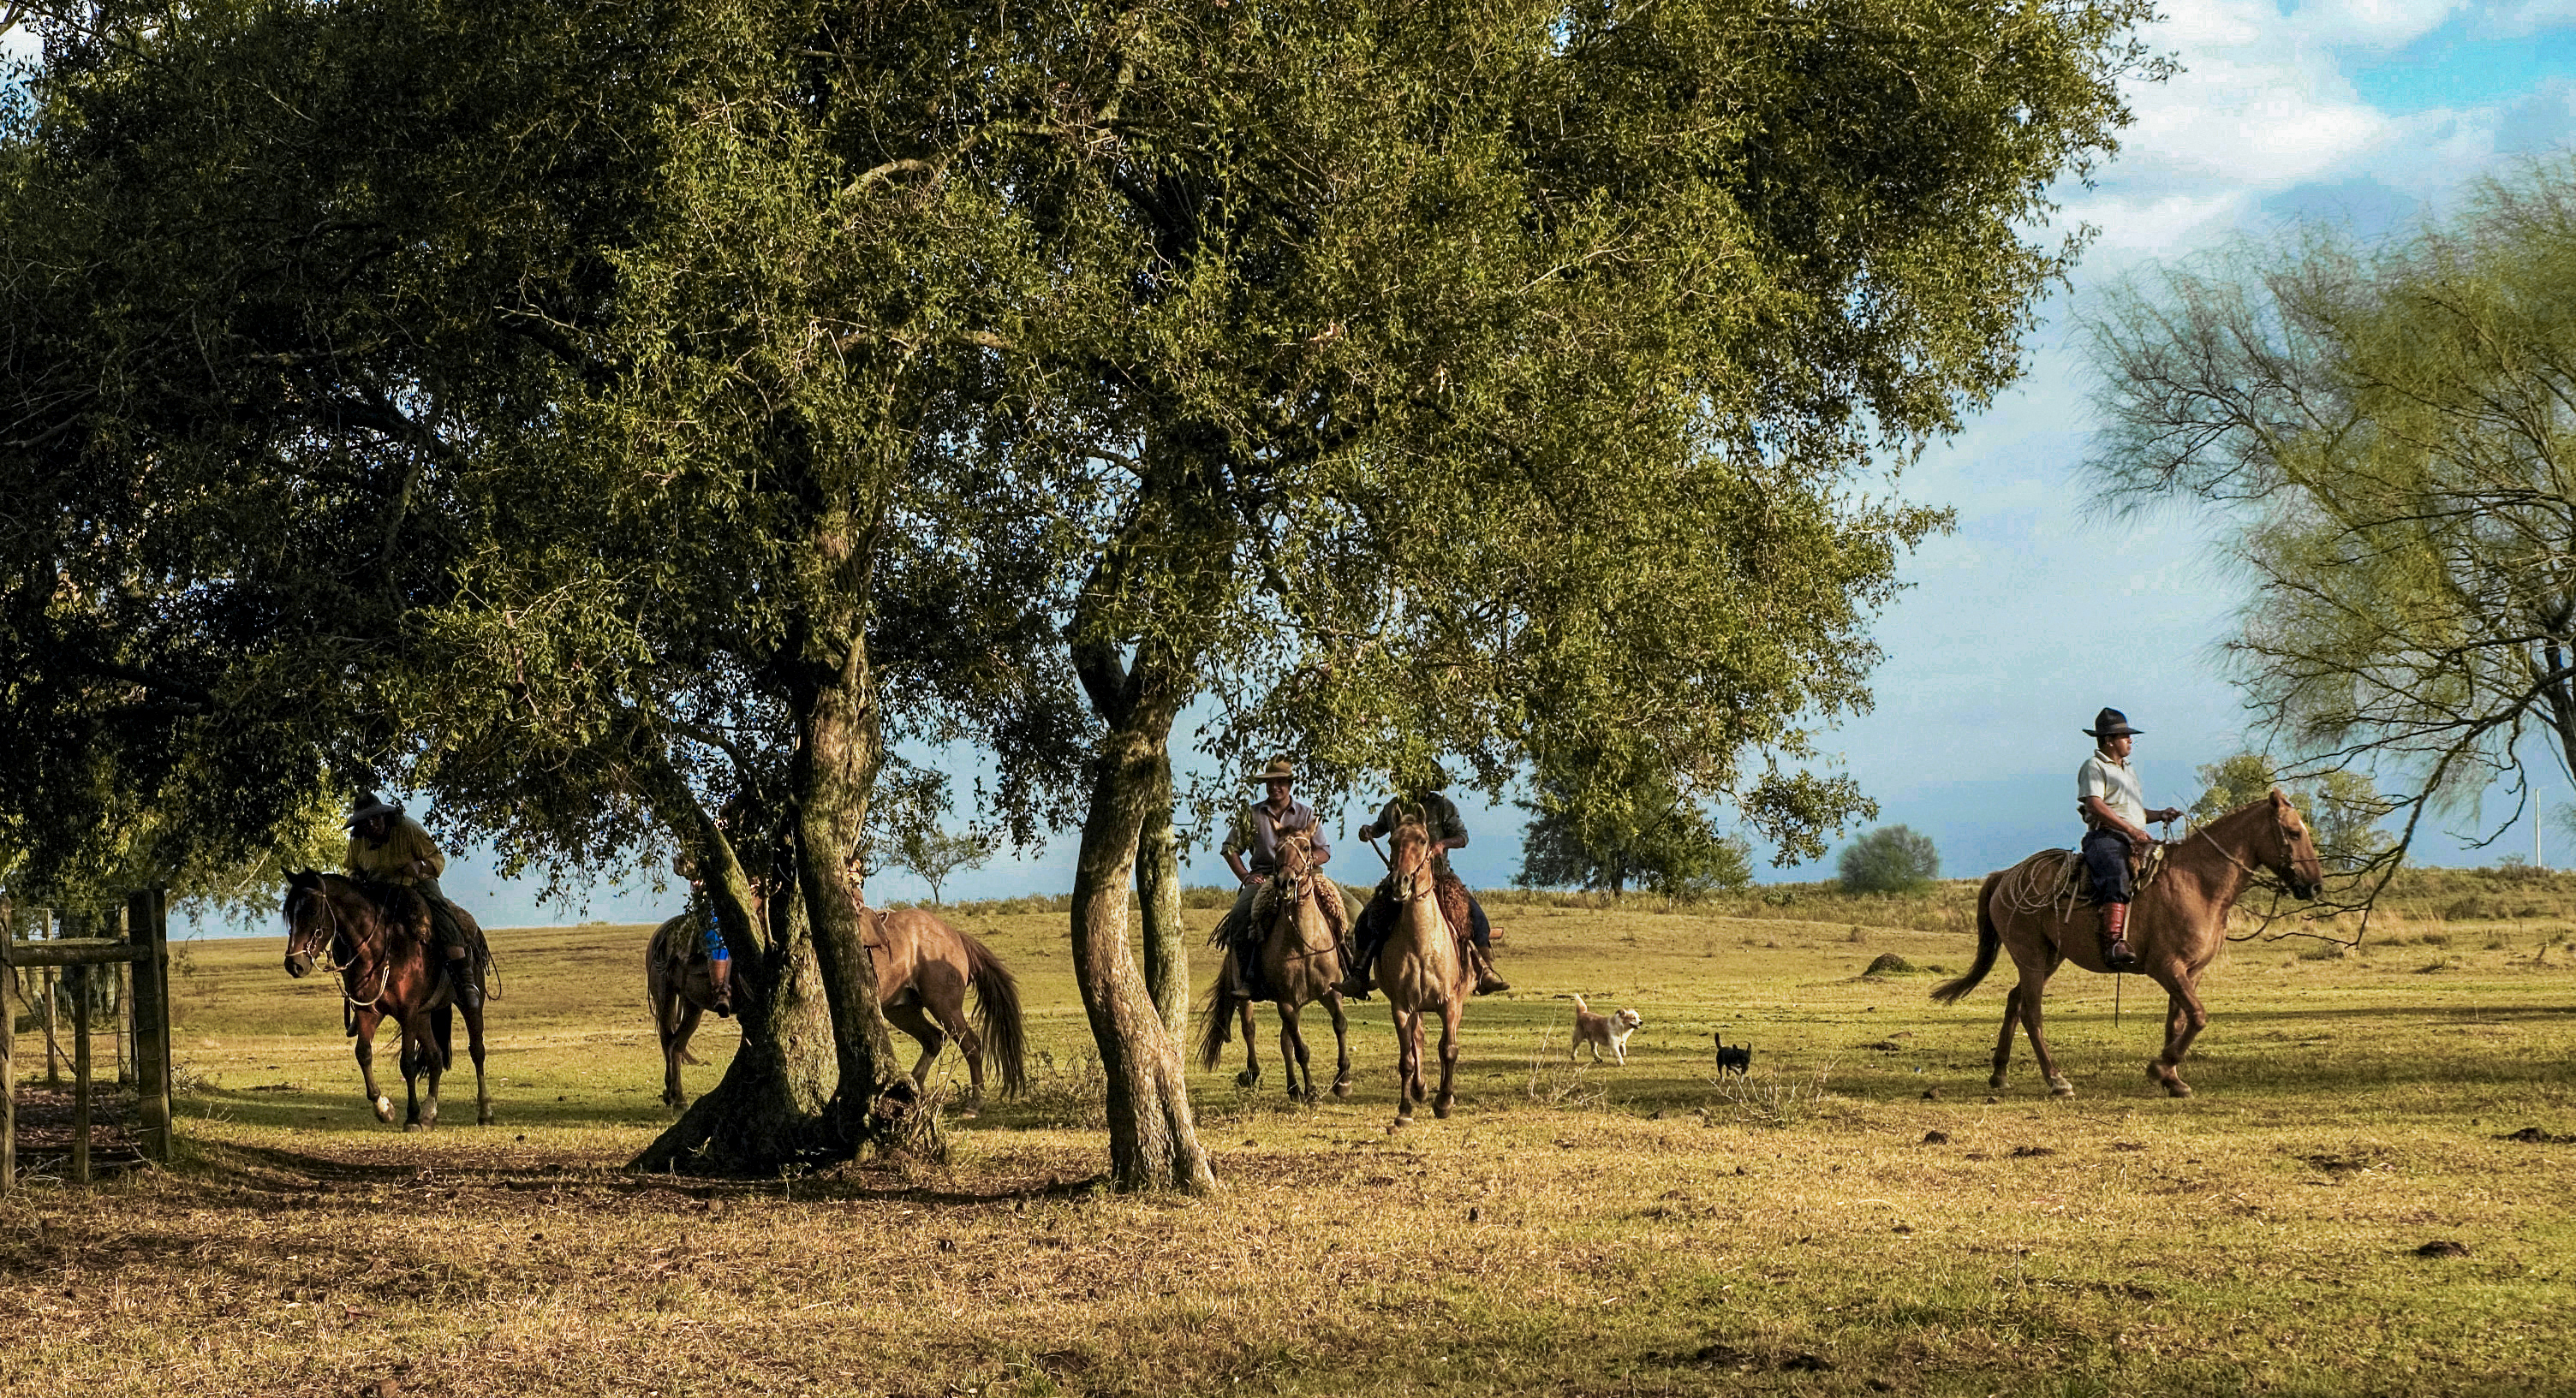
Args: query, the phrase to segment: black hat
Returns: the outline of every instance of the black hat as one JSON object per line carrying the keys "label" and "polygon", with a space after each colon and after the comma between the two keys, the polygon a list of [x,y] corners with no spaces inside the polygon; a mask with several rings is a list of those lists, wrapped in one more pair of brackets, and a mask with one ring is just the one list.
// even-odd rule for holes
{"label": "black hat", "polygon": [[351,812],[345,823],[345,828],[353,828],[370,818],[381,815],[398,816],[402,813],[400,807],[383,801],[370,791],[363,791],[353,800]]}
{"label": "black hat", "polygon": [[2143,731],[2130,726],[2124,714],[2119,710],[2107,707],[2100,710],[2095,721],[2096,726],[2081,731],[2098,739],[2108,739],[2139,734]]}

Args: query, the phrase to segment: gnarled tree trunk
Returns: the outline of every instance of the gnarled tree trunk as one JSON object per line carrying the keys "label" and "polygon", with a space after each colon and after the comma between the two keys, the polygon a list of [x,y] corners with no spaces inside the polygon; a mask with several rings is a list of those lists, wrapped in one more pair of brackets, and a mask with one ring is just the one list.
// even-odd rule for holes
{"label": "gnarled tree trunk", "polygon": [[1173,817],[1173,788],[1167,742],[1156,746],[1156,786],[1143,811],[1135,869],[1136,890],[1143,933],[1144,973],[1149,992],[1169,1033],[1180,1035],[1187,1018],[1189,963]]}

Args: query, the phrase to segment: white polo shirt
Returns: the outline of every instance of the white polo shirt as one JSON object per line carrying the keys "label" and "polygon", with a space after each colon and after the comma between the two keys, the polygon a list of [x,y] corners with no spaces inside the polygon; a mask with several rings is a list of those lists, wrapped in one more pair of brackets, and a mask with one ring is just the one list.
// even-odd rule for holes
{"label": "white polo shirt", "polygon": [[2078,785],[2079,804],[2085,797],[2099,797],[2109,809],[2137,827],[2143,828],[2147,824],[2141,784],[2130,766],[2098,750],[2079,770]]}

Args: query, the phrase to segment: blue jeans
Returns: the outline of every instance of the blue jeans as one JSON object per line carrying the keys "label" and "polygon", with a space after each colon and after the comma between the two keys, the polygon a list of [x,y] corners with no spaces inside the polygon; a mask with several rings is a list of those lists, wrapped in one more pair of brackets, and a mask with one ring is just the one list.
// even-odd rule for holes
{"label": "blue jeans", "polygon": [[2131,842],[2123,833],[2108,828],[2087,831],[2080,845],[2080,854],[2096,897],[2100,902],[2123,904],[2132,902],[2133,891],[2130,868]]}

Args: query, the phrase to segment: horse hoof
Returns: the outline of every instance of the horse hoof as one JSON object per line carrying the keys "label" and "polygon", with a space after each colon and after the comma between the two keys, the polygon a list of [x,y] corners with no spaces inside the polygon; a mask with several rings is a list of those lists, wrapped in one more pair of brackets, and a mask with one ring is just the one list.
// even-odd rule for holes
{"label": "horse hoof", "polygon": [[1236,1085],[1241,1088],[1248,1088],[1258,1084],[1258,1074],[1247,1070],[1237,1074],[1235,1078]]}
{"label": "horse hoof", "polygon": [[417,1120],[405,1122],[404,1129],[407,1133],[420,1132],[427,1129],[427,1123]]}
{"label": "horse hoof", "polygon": [[393,1112],[389,1098],[381,1095],[374,1100],[373,1107],[375,1114],[381,1122],[389,1123],[393,1122]]}
{"label": "horse hoof", "polygon": [[1434,1104],[1434,1114],[1436,1118],[1444,1120],[1449,1118],[1452,1112],[1452,1102],[1442,1101]]}
{"label": "horse hoof", "polygon": [[2003,1073],[1998,1072],[1990,1077],[1989,1082],[1990,1090],[2000,1091],[2006,1087],[2007,1079]]}
{"label": "horse hoof", "polygon": [[2193,1096],[2193,1090],[2186,1084],[2178,1080],[2174,1080],[2165,1084],[2165,1090],[2170,1097],[2177,1098],[2187,1098]]}
{"label": "horse hoof", "polygon": [[1401,1128],[1412,1125],[1412,1117],[1407,1114],[1398,1116],[1387,1129],[1390,1134]]}
{"label": "horse hoof", "polygon": [[959,1116],[960,1120],[974,1120],[978,1118],[979,1112],[977,1108],[970,1106],[960,1108]]}
{"label": "horse hoof", "polygon": [[1351,1086],[1348,1080],[1336,1082],[1332,1089],[1332,1095],[1337,1099],[1347,1099],[1351,1092]]}
{"label": "horse hoof", "polygon": [[494,1118],[492,1112],[486,1109],[478,1112],[477,1122],[478,1126],[489,1126],[494,1124]]}
{"label": "horse hoof", "polygon": [[2049,1084],[2051,1095],[2060,1098],[2071,1098],[2076,1095],[2076,1089],[2070,1081],[2061,1076],[2050,1079]]}

